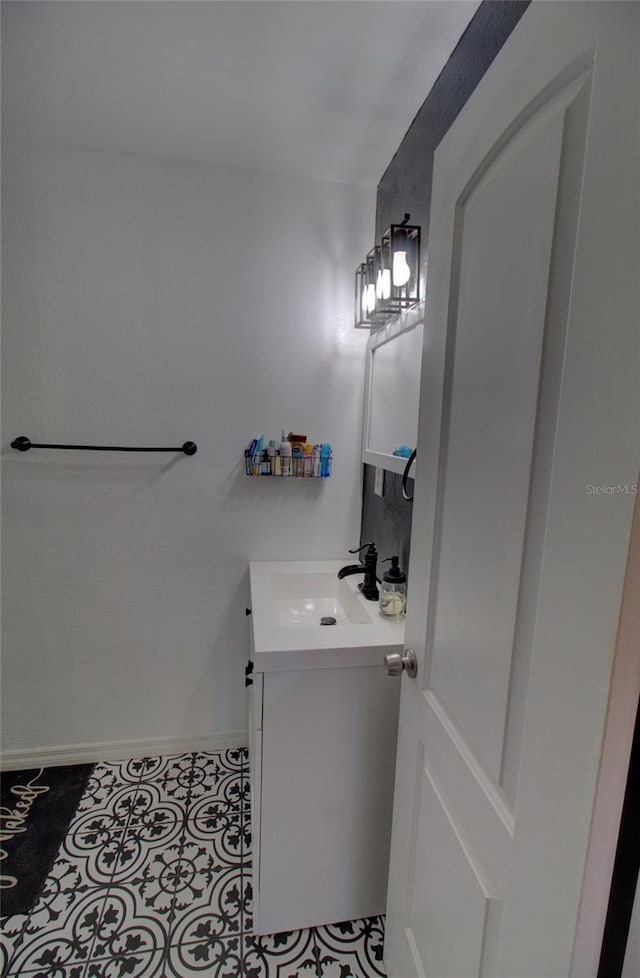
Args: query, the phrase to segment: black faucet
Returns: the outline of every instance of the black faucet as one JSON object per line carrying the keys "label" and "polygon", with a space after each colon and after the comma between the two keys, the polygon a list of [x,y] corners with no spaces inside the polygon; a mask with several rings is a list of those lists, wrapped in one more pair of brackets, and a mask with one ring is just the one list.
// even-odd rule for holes
{"label": "black faucet", "polygon": [[366,599],[373,601],[377,601],[379,597],[379,593],[377,585],[377,576],[376,572],[378,555],[374,544],[370,543],[354,550],[349,550],[349,553],[359,553],[367,546],[367,550],[363,562],[356,564],[346,565],[339,570],[337,576],[339,580],[351,575],[362,573],[364,574],[364,580],[358,586],[361,592]]}

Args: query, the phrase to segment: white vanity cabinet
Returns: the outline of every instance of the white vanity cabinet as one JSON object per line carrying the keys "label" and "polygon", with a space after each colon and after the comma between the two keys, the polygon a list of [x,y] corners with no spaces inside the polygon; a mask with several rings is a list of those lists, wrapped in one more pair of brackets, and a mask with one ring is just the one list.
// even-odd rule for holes
{"label": "white vanity cabinet", "polygon": [[[253,684],[249,686],[250,769],[253,864],[254,932],[264,934],[377,915],[385,912],[400,682],[386,675],[382,654],[402,649],[403,626],[396,623],[395,631],[382,631],[385,644],[343,648],[309,648],[309,642],[337,642],[336,628],[315,628],[316,638],[309,634],[311,627],[289,628],[283,642],[295,643],[296,634],[301,648],[268,651],[256,608],[252,575],[253,628],[252,637]],[[372,625],[376,626],[377,605],[369,608]]]}

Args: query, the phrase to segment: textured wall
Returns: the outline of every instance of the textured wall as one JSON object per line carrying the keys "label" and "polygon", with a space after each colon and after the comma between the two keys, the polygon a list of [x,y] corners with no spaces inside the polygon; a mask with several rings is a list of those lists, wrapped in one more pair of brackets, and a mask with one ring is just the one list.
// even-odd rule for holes
{"label": "textured wall", "polygon": [[[360,513],[359,443],[366,336],[352,328],[352,270],[372,235],[374,189],[67,148],[16,146],[3,142],[3,710],[3,750],[166,738],[224,735],[247,729],[243,673],[248,651],[248,563],[249,559],[341,558],[357,538]],[[241,452],[255,434],[279,435],[282,426],[334,444],[334,477],[313,483],[247,478]],[[194,457],[32,451],[22,456],[6,446],[19,433],[37,440],[113,444],[178,444],[193,438],[200,448]]]}
{"label": "textured wall", "polygon": [[[405,212],[411,213],[411,222],[422,226],[423,256],[427,255],[434,153],[438,145],[487,69],[528,6],[528,1],[512,0],[484,0],[428,95],[378,185],[376,215],[376,240],[391,223],[401,221]],[[364,470],[361,540],[374,539],[381,550],[409,556],[412,507],[400,497],[400,477],[386,472],[385,496],[381,499],[373,494],[374,469],[366,464]]]}
{"label": "textured wall", "polygon": [[[400,566],[406,571],[409,560],[412,504],[402,497],[401,489],[402,477],[394,472],[384,471],[384,495],[380,497],[374,493],[375,467],[364,464],[364,474],[363,497],[364,501],[362,523],[362,542],[374,541],[381,559],[397,554],[400,558]],[[412,497],[414,483],[412,479],[408,479],[407,494]],[[379,577],[390,566],[386,564],[379,567]]]}
{"label": "textured wall", "polygon": [[421,107],[378,185],[376,220],[376,236],[380,236],[391,221],[401,220],[405,211],[411,212],[411,222],[422,225],[425,242],[428,238],[433,159],[436,148],[529,4],[518,0],[486,0],[480,6]]}

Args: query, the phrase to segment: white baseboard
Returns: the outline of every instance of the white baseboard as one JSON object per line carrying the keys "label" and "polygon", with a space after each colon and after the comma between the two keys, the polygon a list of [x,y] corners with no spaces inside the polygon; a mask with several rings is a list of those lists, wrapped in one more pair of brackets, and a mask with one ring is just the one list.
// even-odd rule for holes
{"label": "white baseboard", "polygon": [[248,743],[248,731],[237,731],[229,733],[196,737],[174,737],[61,746],[49,748],[44,747],[11,751],[3,751],[0,755],[0,770],[26,770],[34,768],[123,760],[139,757],[187,753],[201,751],[212,752],[230,748],[246,747]]}

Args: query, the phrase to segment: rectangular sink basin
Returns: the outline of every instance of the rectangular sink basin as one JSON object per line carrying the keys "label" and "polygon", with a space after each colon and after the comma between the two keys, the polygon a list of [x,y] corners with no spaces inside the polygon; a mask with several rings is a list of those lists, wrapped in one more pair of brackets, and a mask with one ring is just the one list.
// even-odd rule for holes
{"label": "rectangular sink basin", "polygon": [[283,627],[312,626],[332,627],[336,625],[359,625],[371,623],[371,616],[357,600],[357,596],[344,580],[338,580],[336,573],[311,572],[298,574],[286,573],[276,573],[271,576],[271,587],[278,621]]}
{"label": "rectangular sink basin", "polygon": [[[338,569],[354,561],[351,556],[338,560],[310,561],[263,561],[250,563],[250,576],[253,642],[256,671],[287,669],[382,664],[382,652],[401,650],[404,642],[404,622],[394,622],[380,616],[378,602],[366,600],[358,589],[364,575],[353,575],[338,581]],[[335,619],[335,624],[321,624],[321,618]]]}

